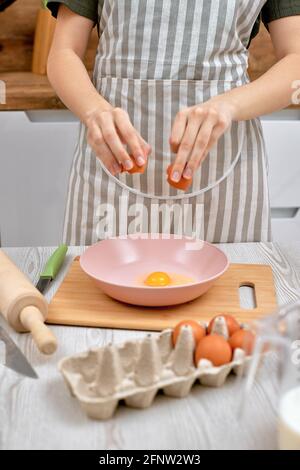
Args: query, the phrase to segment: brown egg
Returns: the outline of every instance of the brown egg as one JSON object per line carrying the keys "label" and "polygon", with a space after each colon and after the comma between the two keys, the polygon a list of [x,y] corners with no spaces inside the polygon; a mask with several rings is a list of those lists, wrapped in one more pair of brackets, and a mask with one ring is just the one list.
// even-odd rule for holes
{"label": "brown egg", "polygon": [[210,322],[207,329],[209,335],[211,333],[213,326],[213,325],[215,318],[221,316],[225,318],[228,330],[229,337],[233,335],[236,331],[240,330],[240,325],[234,317],[230,315],[226,314],[222,314],[215,316]]}
{"label": "brown egg", "polygon": [[255,336],[251,331],[243,329],[241,329],[237,331],[229,338],[229,343],[233,351],[237,348],[243,349],[246,353],[248,355],[252,354],[254,346],[255,340]]}
{"label": "brown egg", "polygon": [[181,329],[182,327],[187,325],[191,327],[192,329],[196,345],[206,334],[206,331],[204,327],[200,325],[197,321],[193,320],[185,320],[180,322],[174,327],[173,334],[172,333],[173,345],[175,346],[178,337]]}
{"label": "brown egg", "polygon": [[195,363],[196,368],[200,359],[206,359],[212,362],[213,366],[220,366],[226,364],[230,362],[232,357],[232,350],[228,342],[224,337],[217,335],[212,334],[200,340],[196,348],[195,357]]}
{"label": "brown egg", "polygon": [[182,176],[179,182],[174,182],[171,178],[172,171],[173,169],[173,165],[169,165],[167,169],[167,180],[169,184],[175,188],[180,190],[185,191],[190,187],[192,183],[192,179],[187,179]]}

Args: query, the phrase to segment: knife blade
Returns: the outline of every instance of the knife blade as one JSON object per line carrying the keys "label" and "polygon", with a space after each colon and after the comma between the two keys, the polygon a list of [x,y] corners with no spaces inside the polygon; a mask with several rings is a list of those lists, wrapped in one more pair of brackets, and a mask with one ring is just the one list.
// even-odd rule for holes
{"label": "knife blade", "polygon": [[62,243],[55,251],[48,260],[42,272],[36,285],[36,288],[43,294],[57,275],[63,263],[68,250],[68,247]]}
{"label": "knife blade", "polygon": [[38,376],[24,355],[5,330],[0,326],[0,341],[3,341],[6,347],[5,366],[18,373],[37,380]]}

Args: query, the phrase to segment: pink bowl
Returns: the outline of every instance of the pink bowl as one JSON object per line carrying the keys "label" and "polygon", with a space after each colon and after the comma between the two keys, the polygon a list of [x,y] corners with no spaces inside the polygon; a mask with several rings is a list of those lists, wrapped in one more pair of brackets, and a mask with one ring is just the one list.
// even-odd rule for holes
{"label": "pink bowl", "polygon": [[[226,255],[219,249],[210,243],[186,238],[159,235],[154,238],[147,235],[139,235],[126,238],[115,238],[102,241],[88,248],[82,255],[80,259],[81,268],[94,280],[102,291],[113,298],[126,303],[144,306],[169,306],[188,302],[204,294],[221,275],[227,270],[229,263]],[[187,284],[163,287],[152,287],[144,285],[140,280],[155,271],[162,271],[168,273],[174,273],[194,279]]]}

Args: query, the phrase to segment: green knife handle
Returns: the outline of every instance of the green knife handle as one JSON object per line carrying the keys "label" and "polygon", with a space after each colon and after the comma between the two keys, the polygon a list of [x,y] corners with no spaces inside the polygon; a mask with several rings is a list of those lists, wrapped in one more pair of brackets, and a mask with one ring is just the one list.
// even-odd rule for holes
{"label": "green knife handle", "polygon": [[58,273],[64,261],[68,248],[66,245],[62,244],[55,251],[48,260],[42,273],[40,277],[50,279],[48,278],[54,279]]}

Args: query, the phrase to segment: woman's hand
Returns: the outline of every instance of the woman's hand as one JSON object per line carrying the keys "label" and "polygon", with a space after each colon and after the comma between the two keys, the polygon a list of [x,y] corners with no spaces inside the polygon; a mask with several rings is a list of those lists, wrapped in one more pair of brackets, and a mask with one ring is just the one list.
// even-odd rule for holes
{"label": "woman's hand", "polygon": [[173,124],[170,140],[171,149],[177,156],[173,165],[171,179],[175,182],[179,182],[182,176],[187,179],[193,178],[193,175],[205,158],[211,149],[230,126],[234,118],[234,106],[219,97],[207,101],[203,104],[183,109],[177,115]]}
{"label": "woman's hand", "polygon": [[[93,21],[75,13],[64,5],[60,5],[55,30],[54,38],[48,60],[48,73],[49,79],[66,106],[74,112],[87,127],[87,140],[93,150],[112,174],[116,174],[124,169],[129,170],[133,168],[132,156],[139,167],[144,165],[150,153],[150,147],[133,127],[127,113],[119,108],[113,108],[99,93],[95,88],[92,82],[83,62],[89,39],[93,26]],[[76,77],[76,80],[66,80],[66,77]]]}
{"label": "woman's hand", "polygon": [[130,155],[133,157],[137,165],[141,167],[145,164],[152,148],[147,144],[133,126],[128,115],[123,109],[119,108],[107,107],[107,109],[96,109],[89,113],[84,121],[87,127],[87,141],[97,156],[104,164],[109,171],[114,175],[122,171],[122,169],[128,170],[132,169],[133,165]]}

